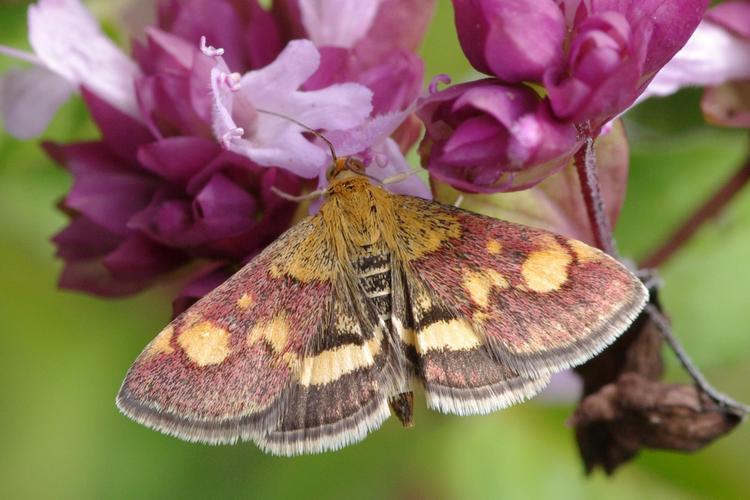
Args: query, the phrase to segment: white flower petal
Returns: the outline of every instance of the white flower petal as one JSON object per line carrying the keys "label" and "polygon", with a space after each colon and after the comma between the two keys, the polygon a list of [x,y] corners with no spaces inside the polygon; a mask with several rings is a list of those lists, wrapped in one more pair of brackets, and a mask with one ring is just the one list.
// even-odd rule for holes
{"label": "white flower petal", "polygon": [[319,90],[293,93],[291,102],[292,106],[292,112],[297,120],[312,128],[321,128],[330,130],[351,128],[360,124],[369,116],[372,109],[371,103],[373,94],[367,87],[357,83],[340,83]]}
{"label": "white flower petal", "polygon": [[31,139],[41,134],[47,127],[50,121],[60,106],[67,100],[74,89],[66,80],[55,73],[42,67],[34,67],[24,70],[11,70],[0,78],[0,109],[7,132],[18,139]]}
{"label": "white flower petal", "polygon": [[320,54],[313,43],[308,40],[291,40],[274,61],[261,69],[246,73],[240,82],[241,87],[251,91],[258,101],[262,101],[276,94],[295,91],[314,74],[320,64]]}
{"label": "white flower petal", "polygon": [[29,27],[29,39],[35,53],[48,68],[62,76],[75,86],[84,85],[98,96],[127,114],[137,118],[139,114],[134,91],[134,79],[139,73],[137,66],[108,38],[102,32],[96,20],[86,8],[77,0],[40,0],[37,4],[29,7],[28,15]]}
{"label": "white flower petal", "polygon": [[311,40],[318,46],[331,46],[347,48],[351,48],[363,37],[367,34],[374,20],[381,2],[377,0],[300,0],[299,5],[303,24]]}
{"label": "white flower petal", "polygon": [[725,29],[709,21],[703,20],[686,44],[658,73],[638,99],[637,103],[649,97],[669,95],[684,87],[699,86],[715,86],[730,81],[750,78],[750,41],[735,36]]}
{"label": "white flower petal", "polygon": [[339,155],[344,156],[360,153],[374,144],[378,144],[382,142],[394,132],[407,118],[413,111],[413,105],[406,109],[407,110],[379,115],[368,119],[363,123],[355,128],[331,132],[327,134],[327,138],[334,144]]}

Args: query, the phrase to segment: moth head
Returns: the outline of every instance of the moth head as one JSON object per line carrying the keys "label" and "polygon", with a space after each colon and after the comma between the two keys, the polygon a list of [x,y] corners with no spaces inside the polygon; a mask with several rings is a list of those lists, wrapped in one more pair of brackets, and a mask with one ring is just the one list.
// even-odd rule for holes
{"label": "moth head", "polygon": [[340,177],[350,177],[350,175],[341,175],[348,172],[358,175],[365,176],[365,166],[362,161],[349,157],[341,157],[335,159],[335,160],[328,169],[326,175],[327,180],[330,182]]}

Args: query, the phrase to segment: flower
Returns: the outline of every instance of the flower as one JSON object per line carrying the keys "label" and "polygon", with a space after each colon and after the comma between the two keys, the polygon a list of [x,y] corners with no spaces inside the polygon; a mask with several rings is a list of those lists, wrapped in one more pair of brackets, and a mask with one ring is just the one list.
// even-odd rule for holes
{"label": "flower", "polygon": [[67,100],[70,94],[81,86],[85,86],[123,112],[138,119],[138,113],[132,81],[138,74],[138,67],[102,33],[97,22],[78,0],[42,0],[28,9],[29,40],[35,54],[30,54],[8,47],[0,46],[0,53],[32,63],[35,67],[25,70],[17,70],[2,76],[0,107],[6,127],[10,134],[21,139],[32,138],[42,133],[61,104]]}
{"label": "flower", "polygon": [[707,0],[636,0],[629,2],[610,0],[535,0],[531,1],[487,0],[476,1],[454,0],[457,28],[462,47],[475,68],[509,83],[528,81],[545,85],[553,111],[558,118],[580,123],[589,122],[589,127],[594,131],[632,104],[654,75],[683,45],[698,24],[707,5]]}
{"label": "flower", "polygon": [[461,190],[469,192],[492,192],[522,189],[537,183],[550,173],[565,165],[580,145],[574,124],[557,120],[552,114],[548,103],[527,87],[506,85],[494,79],[487,79],[454,86],[441,91],[434,91],[427,97],[420,100],[417,114],[425,124],[427,130],[420,146],[421,162],[429,169],[432,176]]}
{"label": "flower", "polygon": [[454,0],[455,20],[458,36],[464,52],[471,63],[478,71],[495,76],[508,83],[520,83],[524,81],[541,81],[546,70],[562,66],[565,25],[562,11],[553,1],[547,0]]}
{"label": "flower", "polygon": [[134,46],[134,56],[141,70],[141,74],[135,79],[135,90],[140,110],[146,124],[154,135],[158,137],[177,135],[188,135],[208,138],[212,138],[211,121],[212,99],[207,89],[210,81],[210,73],[214,63],[213,59],[202,54],[197,44],[191,44],[179,37],[149,26],[146,30],[146,38],[143,44],[136,42]]}
{"label": "flower", "polygon": [[[116,296],[140,291],[162,275],[195,259],[207,259],[209,268],[232,267],[245,262],[277,237],[289,225],[297,206],[271,192],[272,187],[294,194],[299,192],[301,184],[297,177],[283,169],[261,167],[245,158],[224,150],[214,142],[204,138],[180,136],[156,140],[145,127],[84,88],[83,97],[103,135],[102,141],[62,145],[46,143],[45,147],[52,156],[69,170],[74,178],[73,186],[61,205],[71,215],[71,223],[53,238],[65,265],[60,281],[62,287],[107,296]],[[122,138],[129,138],[129,144],[123,144]]]}
{"label": "flower", "polygon": [[434,6],[434,0],[299,0],[300,21],[306,35],[320,48],[322,59],[321,67],[311,80],[306,83],[305,89],[317,89],[335,82],[351,81],[366,85],[374,92],[373,105],[376,114],[402,110],[409,106],[419,94],[422,85],[423,71],[422,61],[414,54],[424,34]]}
{"label": "flower", "polygon": [[[313,187],[330,162],[326,146],[296,122],[331,135],[343,154],[360,156],[369,163],[368,174],[381,179],[410,169],[402,153],[414,140],[414,121],[409,119],[422,79],[422,63],[413,53],[424,31],[433,0],[376,1],[369,5],[369,16],[359,19],[360,8],[337,1],[280,1],[268,12],[255,1],[221,0],[161,0],[156,25],[145,27],[145,37],[134,42],[132,61],[105,38],[92,17],[77,0],[44,0],[30,8],[30,31],[36,57],[4,47],[4,52],[23,57],[38,65],[27,72],[6,74],[0,88],[0,104],[20,130],[40,130],[37,117],[24,116],[29,108],[48,120],[55,111],[50,107],[13,105],[12,99],[35,99],[34,94],[46,92],[47,101],[64,102],[73,87],[79,88],[92,117],[101,132],[101,140],[70,144],[45,144],[46,151],[73,175],[73,186],[61,205],[71,223],[53,238],[64,264],[60,286],[104,296],[118,296],[137,292],[183,267],[190,274],[173,305],[177,314],[237,270],[289,227],[298,207],[274,190],[294,195]],[[411,177],[390,187],[397,192],[430,196],[419,177]],[[418,25],[406,35],[398,35],[404,19],[411,19]],[[331,72],[335,60],[346,66],[346,72]],[[324,52],[346,57],[328,59]]]}
{"label": "flower", "polygon": [[298,40],[290,42],[273,63],[259,70],[249,72],[242,76],[230,73],[221,57],[217,56],[217,66],[211,70],[211,85],[214,102],[213,126],[216,136],[227,149],[243,155],[263,166],[278,165],[306,178],[316,177],[331,162],[326,152],[305,137],[307,130],[286,118],[257,112],[256,107],[286,116],[313,129],[342,130],[357,127],[370,115],[372,92],[364,86],[354,83],[333,84],[323,89],[312,91],[299,91],[299,87],[316,71],[320,62],[319,52],[309,40]]}
{"label": "flower", "polygon": [[727,126],[750,127],[750,39],[750,1],[737,0],[720,4],[710,10],[686,44],[664,68],[655,77],[639,100],[654,96],[666,96],[688,86],[707,86],[702,102],[703,111],[709,121]]}
{"label": "flower", "polygon": [[[499,196],[463,194],[438,181],[432,182],[436,198],[443,203],[453,204],[461,194],[462,208],[507,221],[539,228],[593,245],[595,241],[585,202],[580,192],[580,183],[575,166],[571,162],[559,171],[547,177],[537,185],[521,191],[503,193]],[[594,150],[597,163],[598,180],[608,220],[615,226],[618,220],[624,203],[629,169],[629,149],[624,127],[621,120],[615,120],[608,133],[600,135],[594,142]]]}

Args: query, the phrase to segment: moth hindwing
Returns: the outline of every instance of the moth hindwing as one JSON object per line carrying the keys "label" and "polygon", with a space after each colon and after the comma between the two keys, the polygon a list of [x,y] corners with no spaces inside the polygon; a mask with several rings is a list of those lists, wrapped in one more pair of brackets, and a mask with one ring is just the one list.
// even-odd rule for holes
{"label": "moth hindwing", "polygon": [[338,168],[319,213],[298,223],[230,279],[173,321],[149,344],[130,369],[116,400],[120,410],[140,423],[186,440],[217,444],[250,439],[272,454],[291,455],[336,449],[360,440],[393,413],[406,425],[412,424],[412,388],[423,387],[428,406],[441,412],[463,414],[487,413],[531,397],[544,387],[552,374],[585,361],[615,340],[644,306],[648,294],[638,279],[616,260],[582,243],[536,229],[508,223],[417,198],[390,194],[351,170]]}

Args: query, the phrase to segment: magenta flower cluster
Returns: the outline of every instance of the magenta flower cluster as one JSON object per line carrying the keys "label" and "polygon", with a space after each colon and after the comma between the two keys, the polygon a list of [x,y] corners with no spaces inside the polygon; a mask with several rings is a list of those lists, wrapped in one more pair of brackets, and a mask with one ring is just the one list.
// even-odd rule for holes
{"label": "magenta flower cluster", "polygon": [[[100,140],[70,144],[44,144],[49,154],[73,175],[73,186],[61,204],[71,223],[53,238],[64,266],[60,286],[105,296],[118,296],[138,292],[165,276],[179,276],[182,288],[174,307],[177,312],[212,289],[286,230],[300,213],[299,205],[278,193],[295,195],[324,186],[330,156],[326,145],[298,123],[325,133],[341,155],[357,155],[368,163],[368,175],[378,180],[411,170],[404,156],[424,132],[418,151],[432,178],[467,192],[497,192],[529,188],[568,164],[585,141],[609,128],[608,123],[640,97],[679,87],[668,75],[649,86],[658,71],[686,42],[702,18],[708,0],[453,0],[457,33],[467,60],[487,78],[438,89],[450,80],[441,74],[423,94],[424,67],[416,52],[432,15],[435,0],[274,0],[267,9],[256,0],[158,0],[154,23],[135,35],[130,56],[111,41],[79,0],[40,0],[29,7],[29,38],[33,54],[0,45],[0,53],[31,63],[31,67],[0,75],[0,110],[9,134],[27,139],[41,134],[61,103],[78,91],[101,133]],[[718,29],[733,40],[732,53],[750,57],[745,26],[748,0],[733,0],[702,24],[713,23],[695,36]],[[428,198],[432,193],[418,176],[404,176],[389,190]],[[733,70],[734,78],[744,79],[748,72]]]}
{"label": "magenta flower cluster", "polygon": [[462,190],[476,192],[492,192],[522,189],[533,185],[568,163],[586,138],[598,135],[602,126],[629,107],[644,90],[656,73],[685,43],[700,21],[708,2],[702,0],[453,0],[456,27],[462,48],[474,68],[492,78],[437,91],[421,101],[418,113],[428,129],[420,150],[423,162],[433,176]]}
{"label": "magenta flower cluster", "polygon": [[[102,135],[98,141],[69,144],[44,144],[49,154],[73,175],[73,186],[61,204],[71,223],[53,238],[64,264],[60,286],[108,297],[138,292],[179,267],[183,288],[175,304],[176,313],[212,289],[286,230],[300,207],[277,193],[296,195],[321,183],[330,160],[326,146],[292,121],[269,113],[281,114],[330,135],[343,154],[356,154],[369,161],[368,175],[383,179],[409,168],[403,154],[418,138],[418,123],[408,119],[423,82],[423,63],[415,53],[431,16],[434,0],[276,0],[268,11],[255,0],[163,0],[157,3],[157,22],[135,38],[131,58],[110,42],[79,0],[41,0],[29,8],[29,35],[34,54],[3,47],[2,52],[32,63],[32,68],[4,75],[2,111],[13,135],[29,138],[43,131],[57,106],[73,91],[79,91]],[[394,186],[394,190],[429,197],[427,187],[416,175]],[[401,29],[408,19],[410,30]]]}

